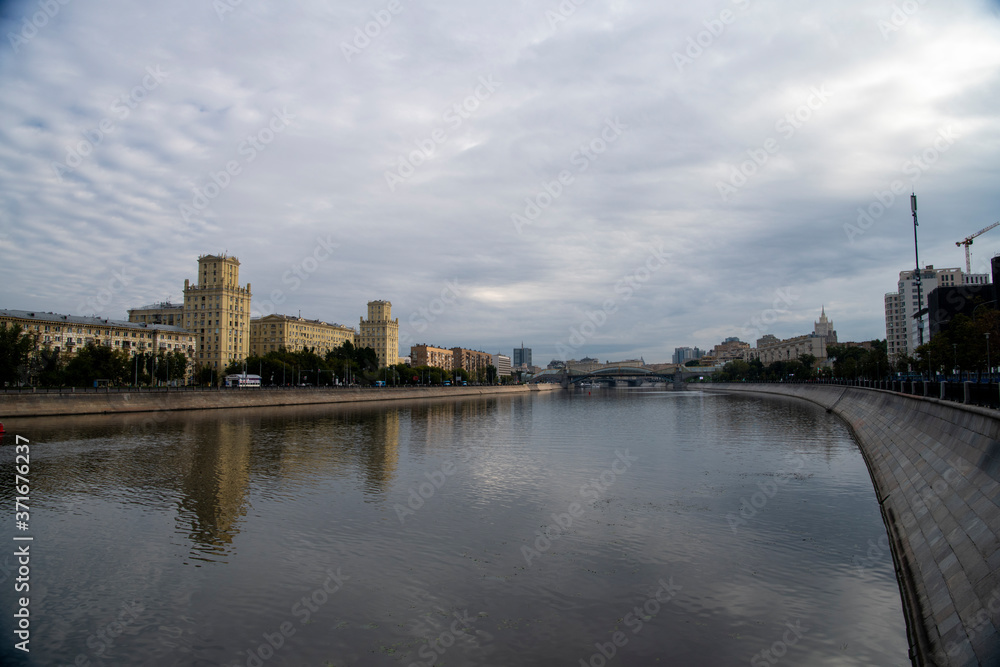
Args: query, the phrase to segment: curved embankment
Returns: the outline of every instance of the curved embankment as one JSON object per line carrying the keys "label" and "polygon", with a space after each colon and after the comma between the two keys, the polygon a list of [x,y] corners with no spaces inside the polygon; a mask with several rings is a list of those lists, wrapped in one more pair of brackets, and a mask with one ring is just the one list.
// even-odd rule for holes
{"label": "curved embankment", "polygon": [[4,418],[136,412],[146,412],[326,404],[379,402],[434,398],[452,398],[521,393],[559,389],[559,385],[538,384],[501,386],[358,389],[241,389],[194,391],[111,393],[70,393],[54,394],[40,393],[0,394],[0,422]]}
{"label": "curved embankment", "polygon": [[709,390],[787,395],[815,402],[841,417],[850,426],[868,464],[890,540],[907,619],[911,658],[915,665],[1000,665],[1000,435],[1000,413],[991,410],[871,389],[830,385],[715,384]]}

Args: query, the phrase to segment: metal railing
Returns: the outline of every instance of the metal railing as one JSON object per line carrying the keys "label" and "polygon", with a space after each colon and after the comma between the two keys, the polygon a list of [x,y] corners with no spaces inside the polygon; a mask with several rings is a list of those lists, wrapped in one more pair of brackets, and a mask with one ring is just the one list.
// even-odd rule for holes
{"label": "metal railing", "polygon": [[848,386],[875,389],[914,396],[926,397],[995,409],[1000,409],[1000,382],[984,382],[948,380],[892,379],[880,380],[827,380],[791,381],[754,381],[755,384],[800,384]]}

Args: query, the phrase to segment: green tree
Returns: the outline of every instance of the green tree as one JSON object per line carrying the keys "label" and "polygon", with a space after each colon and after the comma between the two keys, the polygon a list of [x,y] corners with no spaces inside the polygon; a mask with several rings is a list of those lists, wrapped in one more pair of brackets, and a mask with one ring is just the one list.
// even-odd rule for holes
{"label": "green tree", "polygon": [[35,339],[33,335],[24,331],[21,325],[16,323],[10,326],[3,322],[0,326],[0,387],[9,384],[15,384],[27,375],[29,356],[35,345]]}
{"label": "green tree", "polygon": [[108,380],[111,384],[118,385],[127,383],[130,376],[129,372],[130,360],[127,353],[107,346],[89,343],[78,349],[76,353],[66,364],[64,374],[64,383],[73,386],[91,386],[95,380]]}

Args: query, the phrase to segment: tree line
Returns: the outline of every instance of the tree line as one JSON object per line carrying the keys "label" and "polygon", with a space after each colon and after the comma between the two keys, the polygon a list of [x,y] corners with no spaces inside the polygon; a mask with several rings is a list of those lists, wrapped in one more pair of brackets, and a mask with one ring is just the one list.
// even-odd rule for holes
{"label": "tree line", "polygon": [[221,372],[205,365],[190,369],[187,357],[180,351],[139,352],[131,356],[127,351],[91,343],[80,347],[73,353],[58,351],[47,345],[35,351],[36,339],[20,325],[3,323],[0,327],[0,386],[36,385],[46,387],[93,386],[95,381],[112,386],[183,384],[192,373],[195,385],[220,386],[226,375],[244,373],[260,375],[264,386],[293,386],[372,385],[378,380],[390,385],[440,385],[446,382],[493,383],[497,381],[496,367],[492,366],[471,373],[463,369],[450,370],[429,366],[411,367],[401,363],[380,369],[376,352],[370,347],[359,348],[349,341],[321,355],[313,348],[291,351],[283,348],[232,363]]}

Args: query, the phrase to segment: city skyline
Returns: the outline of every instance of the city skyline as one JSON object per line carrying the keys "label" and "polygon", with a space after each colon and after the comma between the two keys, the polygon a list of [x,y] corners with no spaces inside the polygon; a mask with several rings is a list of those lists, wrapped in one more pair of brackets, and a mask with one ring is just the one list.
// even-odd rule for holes
{"label": "city skyline", "polygon": [[[223,253],[240,258],[242,283],[252,283],[254,315],[277,313],[351,324],[370,300],[390,300],[399,323],[400,355],[419,342],[510,352],[523,339],[538,365],[570,357],[669,359],[676,347],[710,348],[733,335],[751,344],[768,332],[781,339],[807,333],[823,305],[846,341],[885,338],[884,296],[914,263],[910,191],[920,197],[920,263],[964,268],[964,251],[954,243],[999,219],[997,176],[1000,11],[997,2],[973,1],[954,7],[891,3],[806,7],[737,2],[665,8],[653,3],[560,3],[515,9],[443,4],[432,9],[401,3],[287,9],[260,2],[181,3],[142,9],[122,3],[61,4],[37,22],[38,2],[7,3],[1,14],[0,72],[7,90],[0,104],[0,231],[2,307],[126,319],[127,309],[165,300],[181,303],[194,256]],[[973,272],[985,272],[1000,243],[996,229],[972,245]]]}

